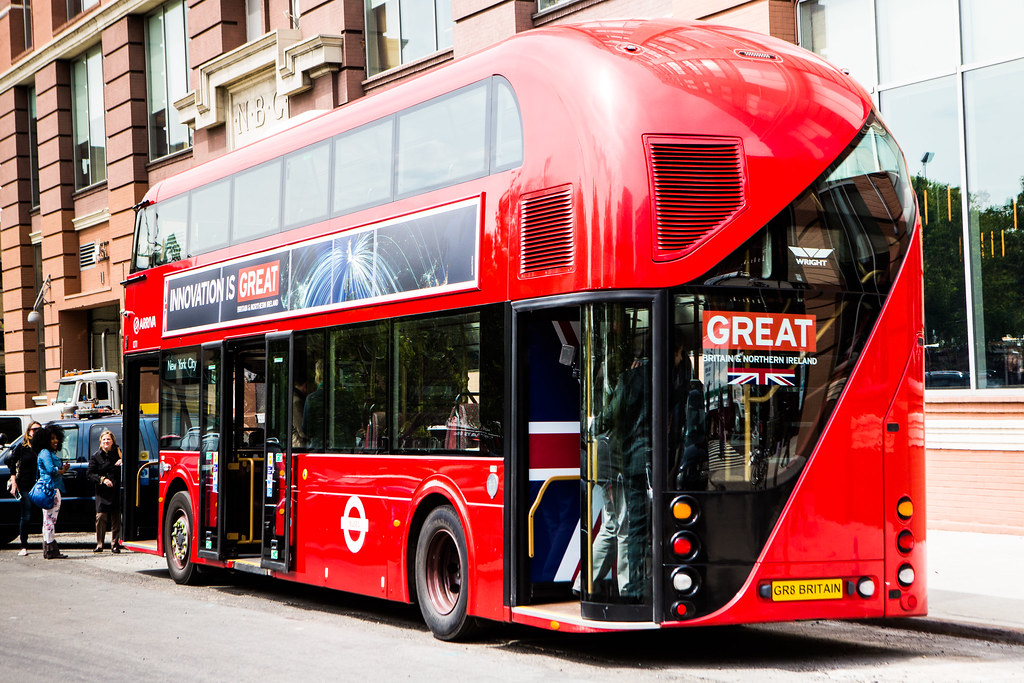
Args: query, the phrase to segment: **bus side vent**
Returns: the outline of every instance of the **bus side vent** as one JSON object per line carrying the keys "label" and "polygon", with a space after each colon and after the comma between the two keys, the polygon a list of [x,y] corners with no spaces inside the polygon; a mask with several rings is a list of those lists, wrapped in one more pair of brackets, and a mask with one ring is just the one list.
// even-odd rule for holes
{"label": "bus side vent", "polygon": [[520,204],[521,275],[539,274],[555,270],[562,271],[573,268],[576,249],[573,198],[573,190],[571,184],[522,196]]}
{"label": "bus side vent", "polygon": [[655,223],[655,260],[666,260],[679,258],[710,234],[724,226],[744,208],[746,199],[742,145],[739,140],[722,138],[669,138],[647,137],[647,145]]}

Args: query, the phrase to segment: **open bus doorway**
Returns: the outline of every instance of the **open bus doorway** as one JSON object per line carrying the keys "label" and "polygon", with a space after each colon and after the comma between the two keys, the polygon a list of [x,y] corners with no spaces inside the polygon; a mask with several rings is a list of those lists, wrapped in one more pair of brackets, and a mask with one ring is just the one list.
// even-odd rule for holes
{"label": "open bus doorway", "polygon": [[151,442],[157,439],[152,426],[141,419],[146,415],[156,416],[159,399],[159,353],[150,353],[126,357],[125,368],[125,389],[123,415],[123,436],[122,441],[124,493],[122,523],[123,541],[146,541],[155,551],[159,525],[159,507],[157,503],[160,473],[159,468],[159,451],[154,448],[146,448],[146,441],[141,430],[148,429],[151,433]]}
{"label": "open bus doorway", "polygon": [[265,419],[266,381],[266,351],[263,338],[206,345],[202,351],[200,386],[199,426],[191,430],[193,443],[183,444],[183,450],[199,450],[198,556],[208,559],[224,560],[259,556],[262,537],[263,482],[266,459]]}
{"label": "open bus doorway", "polygon": [[655,351],[652,301],[622,301],[520,311],[517,326],[519,433],[526,437],[525,461],[515,473],[527,482],[520,487],[519,520],[526,533],[513,535],[526,543],[518,569],[515,603],[519,606],[533,605],[556,616],[566,614],[619,621],[651,621],[653,614],[654,558],[652,528],[656,528],[652,507],[658,473],[654,472]]}

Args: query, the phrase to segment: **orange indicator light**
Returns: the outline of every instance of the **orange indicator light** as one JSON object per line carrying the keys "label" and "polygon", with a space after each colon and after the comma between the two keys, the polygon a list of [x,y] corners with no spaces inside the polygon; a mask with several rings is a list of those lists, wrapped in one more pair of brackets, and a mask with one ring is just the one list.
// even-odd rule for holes
{"label": "orange indicator light", "polygon": [[912,517],[913,513],[913,504],[909,497],[904,497],[899,502],[897,508],[897,513],[901,520],[906,521]]}
{"label": "orange indicator light", "polygon": [[676,501],[673,506],[673,514],[676,519],[681,520],[689,519],[692,515],[692,508],[688,503],[681,501]]}

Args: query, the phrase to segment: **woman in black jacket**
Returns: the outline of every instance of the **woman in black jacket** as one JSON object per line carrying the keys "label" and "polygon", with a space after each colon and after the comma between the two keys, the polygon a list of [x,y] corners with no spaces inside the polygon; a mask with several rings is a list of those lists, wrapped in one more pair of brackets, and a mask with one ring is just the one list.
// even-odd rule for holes
{"label": "woman in black jacket", "polygon": [[28,426],[21,443],[10,451],[5,459],[5,463],[11,473],[9,485],[12,495],[19,499],[20,514],[19,521],[19,527],[21,546],[19,556],[26,556],[28,552],[28,536],[32,510],[33,505],[27,495],[36,482],[37,470],[37,455],[31,446],[32,437],[37,429],[41,426],[39,422],[33,421]]}
{"label": "woman in black jacket", "polygon": [[120,553],[121,525],[120,513],[121,473],[122,467],[121,452],[110,430],[104,430],[100,436],[100,447],[91,455],[87,472],[87,478],[95,484],[96,526],[97,545],[93,552],[102,552],[108,523],[111,530],[111,552]]}

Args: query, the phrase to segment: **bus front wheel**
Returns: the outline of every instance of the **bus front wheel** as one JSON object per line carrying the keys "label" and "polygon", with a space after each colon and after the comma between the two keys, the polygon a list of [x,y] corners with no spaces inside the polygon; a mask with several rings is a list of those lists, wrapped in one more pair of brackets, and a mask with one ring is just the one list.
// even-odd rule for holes
{"label": "bus front wheel", "polygon": [[415,579],[419,606],[426,623],[436,638],[446,641],[465,639],[476,630],[476,621],[468,615],[468,554],[464,530],[454,509],[449,506],[441,506],[430,512],[418,537],[415,561]]}
{"label": "bus front wheel", "polygon": [[177,584],[194,584],[198,576],[197,568],[191,559],[191,548],[193,529],[193,515],[191,501],[186,492],[180,491],[170,499],[164,521],[164,551],[170,575]]}

